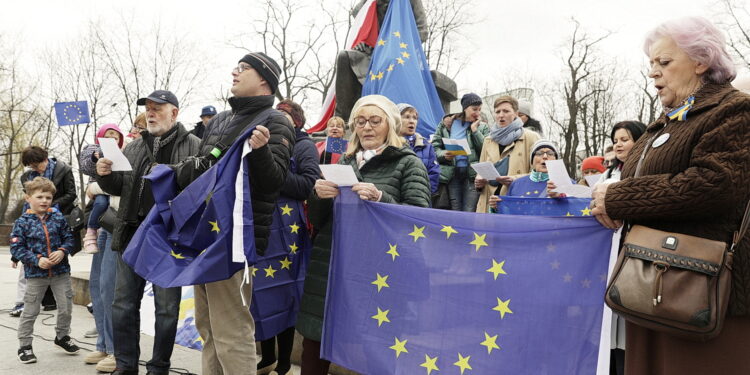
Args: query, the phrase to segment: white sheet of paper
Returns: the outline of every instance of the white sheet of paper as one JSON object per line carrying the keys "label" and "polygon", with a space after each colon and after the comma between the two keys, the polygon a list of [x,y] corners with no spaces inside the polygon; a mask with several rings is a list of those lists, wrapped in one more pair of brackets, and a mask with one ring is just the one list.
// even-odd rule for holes
{"label": "white sheet of paper", "polygon": [[359,182],[354,172],[354,169],[349,165],[323,164],[319,166],[322,172],[325,179],[335,183],[339,186],[351,186]]}
{"label": "white sheet of paper", "polygon": [[559,187],[573,185],[567,171],[565,167],[564,161],[560,160],[546,160],[546,165],[548,172],[550,181],[554,183],[558,189],[555,190],[560,193]]}
{"label": "white sheet of paper", "polygon": [[132,167],[129,162],[120,149],[117,144],[116,140],[112,138],[98,138],[104,157],[112,161],[112,171],[131,171]]}
{"label": "white sheet of paper", "polygon": [[479,163],[474,163],[470,166],[476,171],[478,175],[487,180],[493,181],[500,176],[497,170],[492,162],[483,162]]}
{"label": "white sheet of paper", "polygon": [[601,179],[602,175],[603,174],[596,174],[598,175],[593,175],[585,176],[585,180],[586,180],[589,186],[589,187],[593,188],[596,183]]}
{"label": "white sheet of paper", "polygon": [[467,154],[467,155],[471,155],[471,150],[469,146],[468,141],[465,139],[455,139],[443,138],[443,143],[445,144],[458,145],[462,147],[463,149]]}
{"label": "white sheet of paper", "polygon": [[592,194],[591,188],[583,185],[573,184],[562,186],[557,186],[555,190],[558,193],[565,193],[567,197],[586,198],[591,198]]}

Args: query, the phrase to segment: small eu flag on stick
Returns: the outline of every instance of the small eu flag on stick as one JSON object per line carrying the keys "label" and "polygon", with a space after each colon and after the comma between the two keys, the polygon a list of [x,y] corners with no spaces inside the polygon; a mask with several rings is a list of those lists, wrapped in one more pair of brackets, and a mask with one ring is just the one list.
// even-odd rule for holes
{"label": "small eu flag on stick", "polygon": [[325,151],[329,153],[338,154],[342,154],[346,151],[348,143],[344,138],[326,137],[326,146]]}
{"label": "small eu flag on stick", "polygon": [[54,104],[57,121],[59,126],[75,125],[83,123],[89,123],[90,121],[88,105],[87,101],[78,101],[76,102],[59,102]]}

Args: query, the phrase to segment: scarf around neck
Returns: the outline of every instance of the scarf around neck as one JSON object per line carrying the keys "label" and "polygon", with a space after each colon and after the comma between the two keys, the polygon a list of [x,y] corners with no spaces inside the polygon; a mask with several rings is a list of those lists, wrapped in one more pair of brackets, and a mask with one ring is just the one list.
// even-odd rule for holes
{"label": "scarf around neck", "polygon": [[408,136],[404,136],[404,137],[407,141],[412,149],[415,147],[416,138],[416,132],[415,134]]}
{"label": "scarf around neck", "polygon": [[28,181],[32,180],[36,177],[43,177],[52,181],[56,164],[56,160],[52,158],[48,158],[48,163],[46,168],[43,174],[33,170],[29,173],[28,177]]}
{"label": "scarf around neck", "polygon": [[549,177],[548,173],[544,172],[540,172],[533,170],[530,174],[529,176],[532,182],[542,182],[546,181],[550,178]]}
{"label": "scarf around neck", "polygon": [[501,127],[497,124],[493,125],[490,131],[490,136],[493,141],[503,146],[507,146],[514,142],[522,136],[523,132],[523,122],[518,117],[506,127]]}

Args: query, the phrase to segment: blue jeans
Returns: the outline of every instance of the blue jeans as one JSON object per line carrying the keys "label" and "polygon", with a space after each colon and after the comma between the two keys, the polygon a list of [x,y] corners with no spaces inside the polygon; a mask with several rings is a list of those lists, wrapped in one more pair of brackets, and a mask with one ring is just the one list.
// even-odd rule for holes
{"label": "blue jeans", "polygon": [[91,267],[89,286],[92,303],[96,327],[99,333],[96,344],[96,350],[102,352],[109,354],[114,354],[112,319],[112,306],[114,294],[116,275],[116,260],[117,256],[111,249],[112,234],[102,229],[97,240],[100,251],[94,254]]}
{"label": "blue jeans", "polygon": [[471,212],[475,212],[477,204],[479,198],[479,194],[476,190],[474,184],[474,180],[468,177],[461,179],[453,177],[448,184],[448,189],[451,207],[451,210]]}
{"label": "blue jeans", "polygon": [[92,207],[87,224],[87,228],[91,228],[96,229],[100,228],[99,219],[109,207],[109,195],[99,194],[101,195],[96,195]]}
{"label": "blue jeans", "polygon": [[[140,353],[139,343],[140,333],[140,307],[146,281],[141,277],[127,264],[123,261],[121,252],[116,252],[117,270],[114,300],[112,307],[112,320],[114,332],[114,350],[118,369],[131,370],[137,370]],[[181,288],[163,288],[153,285],[155,309],[155,334],[152,357],[147,363],[147,370],[159,374],[167,374],[171,364],[170,360],[174,345],[181,299]]]}

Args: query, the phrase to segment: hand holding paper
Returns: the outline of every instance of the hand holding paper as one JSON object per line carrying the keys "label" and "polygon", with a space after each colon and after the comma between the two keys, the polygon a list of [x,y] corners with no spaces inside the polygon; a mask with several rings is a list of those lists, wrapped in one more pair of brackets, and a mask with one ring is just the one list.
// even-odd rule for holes
{"label": "hand holding paper", "polygon": [[488,180],[494,181],[496,178],[501,177],[494,166],[492,162],[483,162],[479,163],[474,163],[470,165],[477,173],[482,178]]}
{"label": "hand holding paper", "polygon": [[100,145],[102,149],[102,154],[108,159],[112,161],[111,171],[131,171],[132,167],[127,159],[118,146],[116,140],[112,138],[98,138]]}
{"label": "hand holding paper", "polygon": [[334,183],[339,186],[351,186],[359,182],[354,172],[354,170],[351,166],[347,165],[324,164],[319,166],[321,170],[325,179]]}
{"label": "hand holding paper", "polygon": [[591,188],[581,185],[573,184],[565,168],[564,160],[549,160],[545,162],[548,172],[550,181],[556,185],[555,193],[565,194],[569,197],[590,198],[591,196]]}

